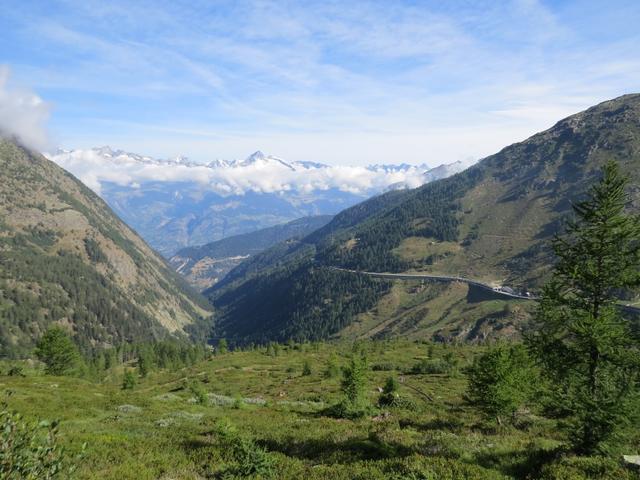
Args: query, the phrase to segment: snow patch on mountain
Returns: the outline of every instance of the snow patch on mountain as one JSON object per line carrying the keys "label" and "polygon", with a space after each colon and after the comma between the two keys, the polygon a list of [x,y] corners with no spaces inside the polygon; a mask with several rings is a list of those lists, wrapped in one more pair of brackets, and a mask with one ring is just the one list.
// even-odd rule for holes
{"label": "snow patch on mountain", "polygon": [[183,156],[164,160],[118,150],[105,146],[86,150],[59,150],[52,154],[46,154],[50,159],[76,176],[96,192],[100,194],[102,183],[107,182],[132,188],[148,182],[186,182],[197,185],[205,191],[210,191],[222,196],[244,195],[248,192],[263,193],[276,193],[289,192],[308,193],[333,189],[358,195],[367,196],[394,188],[414,188],[426,183],[458,172],[467,167],[462,161],[430,169],[425,165],[409,165],[331,166],[315,162],[301,161],[288,162],[283,159],[257,151],[243,160],[230,160],[217,159],[205,164],[194,162]]}

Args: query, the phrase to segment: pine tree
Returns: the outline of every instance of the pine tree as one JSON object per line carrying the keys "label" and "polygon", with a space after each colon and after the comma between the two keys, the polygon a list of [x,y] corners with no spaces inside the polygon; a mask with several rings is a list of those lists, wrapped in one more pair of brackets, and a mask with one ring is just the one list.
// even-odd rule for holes
{"label": "pine tree", "polygon": [[149,353],[145,348],[139,352],[138,357],[138,372],[141,377],[144,378],[148,375],[152,367],[151,363],[151,359]]}
{"label": "pine tree", "polygon": [[126,369],[124,373],[123,378],[122,389],[125,390],[133,390],[135,387],[137,382],[134,374],[131,370],[127,369]]}
{"label": "pine tree", "polygon": [[393,406],[398,402],[399,396],[398,392],[399,384],[395,377],[391,376],[387,378],[387,379],[384,387],[378,400],[378,405],[381,407],[386,407]]}
{"label": "pine tree", "polygon": [[302,372],[302,376],[308,376],[312,375],[312,371],[310,362],[308,360],[304,360],[303,365]]}
{"label": "pine tree", "polygon": [[640,366],[639,341],[632,335],[629,323],[623,318],[618,304],[621,293],[640,284],[640,219],[625,213],[629,198],[625,191],[628,182],[614,162],[605,165],[601,182],[592,188],[588,198],[573,207],[576,219],[569,222],[565,235],[555,238],[553,245],[558,261],[551,280],[545,287],[534,327],[527,342],[536,356],[549,382],[551,390],[550,408],[561,418],[574,450],[583,453],[601,452],[631,418],[634,400],[638,397],[638,374]]}
{"label": "pine tree", "polygon": [[354,353],[351,357],[349,364],[343,370],[343,378],[341,384],[341,388],[343,395],[343,400],[341,406],[343,411],[342,416],[355,417],[364,415],[369,407],[366,395],[367,371],[367,366],[366,359],[358,353]]}
{"label": "pine tree", "polygon": [[76,346],[66,332],[61,327],[53,327],[46,331],[38,343],[35,351],[36,355],[46,366],[45,370],[47,374],[54,375],[62,375],[70,373],[80,362],[80,355]]}
{"label": "pine tree", "polygon": [[532,366],[526,350],[522,345],[510,345],[500,344],[493,347],[475,359],[473,364],[468,371],[469,382],[467,392],[468,399],[482,410],[487,417],[496,419],[500,425],[505,416],[513,417],[517,410],[531,398],[532,392],[532,387],[535,383],[535,372]]}
{"label": "pine tree", "polygon": [[326,368],[324,372],[324,378],[333,378],[339,375],[340,369],[336,355],[333,352],[329,357]]}

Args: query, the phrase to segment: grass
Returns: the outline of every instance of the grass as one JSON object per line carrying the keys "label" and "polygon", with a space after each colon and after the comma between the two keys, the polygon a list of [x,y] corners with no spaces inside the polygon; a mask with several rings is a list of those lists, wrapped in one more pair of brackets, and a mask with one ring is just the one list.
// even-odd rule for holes
{"label": "grass", "polygon": [[[620,480],[635,478],[615,462],[603,465],[600,460],[553,460],[554,452],[562,443],[551,420],[525,413],[519,427],[499,427],[486,423],[463,399],[466,383],[464,374],[404,374],[428,355],[428,346],[422,342],[397,340],[365,343],[369,365],[384,365],[385,369],[370,371],[367,391],[371,405],[376,403],[381,388],[390,374],[400,378],[400,394],[411,400],[411,409],[392,408],[355,421],[325,417],[321,412],[339,400],[340,377],[325,378],[324,370],[332,356],[343,366],[352,350],[350,343],[303,345],[283,348],[278,356],[267,355],[265,350],[227,353],[177,372],[153,372],[130,391],[121,390],[122,372],[115,372],[100,383],[75,378],[43,376],[38,370],[26,368],[26,377],[0,377],[0,386],[10,408],[32,419],[61,419],[60,439],[70,452],[79,452],[84,441],[88,446],[78,472],[78,478],[126,480],[232,478],[325,479],[431,479],[602,478],[603,469]],[[482,347],[435,346],[431,352],[435,360],[452,351],[463,368]],[[194,396],[194,384],[206,392],[208,401],[199,403]],[[312,367],[311,375],[302,375],[300,366],[307,360]]]}
{"label": "grass", "polygon": [[475,342],[499,338],[518,338],[529,317],[530,312],[536,306],[535,302],[495,298],[491,293],[459,283],[444,284],[412,280],[408,281],[394,281],[391,290],[380,299],[373,309],[356,317],[355,321],[339,332],[338,337],[349,340],[364,339],[402,338],[406,340],[430,340],[434,338],[455,339],[468,342]]}

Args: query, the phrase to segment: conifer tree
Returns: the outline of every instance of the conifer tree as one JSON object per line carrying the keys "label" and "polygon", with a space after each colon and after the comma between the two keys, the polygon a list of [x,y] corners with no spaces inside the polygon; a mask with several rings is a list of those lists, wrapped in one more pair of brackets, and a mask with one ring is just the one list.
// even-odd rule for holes
{"label": "conifer tree", "polygon": [[341,384],[341,388],[343,395],[343,400],[340,405],[341,415],[348,417],[358,417],[364,415],[369,407],[368,401],[366,395],[367,373],[367,363],[365,357],[355,352],[351,357],[349,364],[343,368],[343,376]]}
{"label": "conifer tree", "polygon": [[123,376],[122,389],[125,390],[133,390],[135,387],[137,382],[134,374],[131,370],[127,369],[126,368]]}
{"label": "conifer tree", "polygon": [[53,327],[46,331],[38,343],[35,351],[36,355],[46,366],[45,370],[47,374],[54,375],[64,375],[69,373],[74,367],[78,366],[80,359],[79,351],[67,333],[61,327]]}
{"label": "conifer tree", "polygon": [[475,359],[472,366],[468,370],[469,382],[467,392],[467,396],[470,402],[478,406],[487,417],[496,419],[500,425],[504,416],[513,418],[518,409],[526,403],[531,397],[536,373],[527,354],[527,350],[521,345],[515,345],[497,344]]}
{"label": "conifer tree", "polygon": [[545,287],[534,327],[528,338],[528,342],[551,386],[550,408],[561,420],[573,449],[581,453],[601,452],[631,418],[639,392],[640,342],[632,334],[629,322],[623,317],[619,303],[621,293],[640,285],[640,219],[624,212],[630,198],[625,192],[628,181],[620,172],[616,164],[611,162],[604,167],[602,180],[590,190],[588,198],[574,206],[575,220],[569,222],[565,234],[554,239],[553,247],[558,260],[551,280]]}
{"label": "conifer tree", "polygon": [[309,361],[304,359],[302,371],[302,376],[310,376],[312,373],[311,365]]}

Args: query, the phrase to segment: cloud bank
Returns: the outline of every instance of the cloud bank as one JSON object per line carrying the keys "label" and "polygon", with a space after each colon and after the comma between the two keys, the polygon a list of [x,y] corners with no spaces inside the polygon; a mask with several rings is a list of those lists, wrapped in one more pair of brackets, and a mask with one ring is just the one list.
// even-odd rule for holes
{"label": "cloud bank", "polygon": [[10,80],[10,70],[8,66],[0,65],[0,134],[9,137],[14,137],[27,146],[39,150],[47,149],[49,142],[46,127],[50,112],[50,106],[37,95],[26,88],[14,85]]}
{"label": "cloud bank", "polygon": [[296,192],[303,194],[332,189],[363,196],[393,188],[415,188],[428,181],[455,173],[466,165],[460,162],[430,170],[425,165],[335,166],[298,162],[289,162],[257,152],[244,161],[217,161],[206,164],[193,163],[183,158],[172,160],[159,160],[103,147],[98,149],[65,151],[47,155],[51,160],[72,173],[96,192],[100,194],[102,183],[109,182],[135,189],[148,182],[181,182],[194,185],[204,191],[212,191],[222,196],[243,195],[249,192],[263,193]]}

